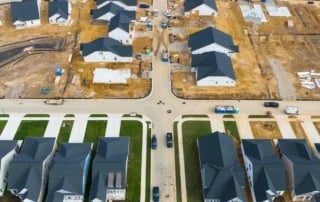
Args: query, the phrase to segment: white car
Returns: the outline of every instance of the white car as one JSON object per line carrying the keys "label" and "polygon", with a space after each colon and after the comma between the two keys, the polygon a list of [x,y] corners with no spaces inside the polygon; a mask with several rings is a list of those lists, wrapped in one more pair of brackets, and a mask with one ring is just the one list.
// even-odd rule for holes
{"label": "white car", "polygon": [[286,106],[285,110],[283,111],[287,114],[291,114],[298,115],[300,114],[299,107],[295,106]]}

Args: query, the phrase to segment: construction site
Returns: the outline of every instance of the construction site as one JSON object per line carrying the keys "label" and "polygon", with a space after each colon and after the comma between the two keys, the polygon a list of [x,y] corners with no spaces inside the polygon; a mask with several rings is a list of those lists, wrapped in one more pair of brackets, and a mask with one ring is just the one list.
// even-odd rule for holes
{"label": "construction site", "polygon": [[[156,56],[160,42],[169,48],[169,53],[172,84],[172,91],[176,96],[187,99],[273,99],[296,100],[320,100],[320,89],[317,84],[320,71],[319,60],[320,12],[318,2],[310,3],[306,1],[275,1],[270,4],[275,7],[286,7],[290,15],[284,16],[277,16],[271,15],[266,3],[252,3],[217,0],[218,16],[203,17],[196,14],[184,16],[183,1],[168,1],[171,14],[168,18],[168,28],[160,33],[158,29],[150,29],[146,23],[135,23],[135,37],[133,41],[133,63],[85,63],[80,54],[80,45],[108,35],[108,26],[90,23],[90,10],[96,8],[95,1],[72,1],[71,23],[67,26],[51,25],[48,21],[48,1],[41,1],[41,25],[23,29],[16,29],[12,24],[10,9],[10,4],[0,4],[0,46],[16,43],[43,37],[63,37],[65,41],[63,50],[55,51],[40,51],[7,64],[0,68],[0,97],[7,98],[141,98],[147,96],[151,89],[151,74],[152,68],[151,57],[146,57],[146,50],[150,50]],[[236,87],[197,87],[195,79],[195,73],[190,71],[190,53],[187,46],[188,35],[208,26],[212,26],[232,36],[235,45],[239,46],[239,53],[232,57],[232,62],[236,77]],[[97,84],[92,82],[94,69],[101,68],[116,69],[130,68],[131,77],[126,84]],[[241,10],[240,5],[250,7],[259,4],[265,16],[266,21],[261,21],[246,19]],[[146,16],[152,20],[152,13],[147,10],[137,9],[136,20]]]}

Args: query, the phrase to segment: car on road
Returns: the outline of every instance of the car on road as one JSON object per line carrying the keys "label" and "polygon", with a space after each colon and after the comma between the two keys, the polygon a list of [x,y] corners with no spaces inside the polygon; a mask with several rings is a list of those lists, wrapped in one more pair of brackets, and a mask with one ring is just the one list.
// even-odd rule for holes
{"label": "car on road", "polygon": [[139,3],[139,8],[144,8],[145,9],[150,7],[148,4],[142,3],[140,5]]}
{"label": "car on road", "polygon": [[152,192],[153,200],[154,202],[158,202],[160,197],[159,188],[158,186],[154,186]]}
{"label": "car on road", "polygon": [[264,106],[266,107],[270,107],[277,108],[279,107],[279,103],[278,102],[268,101],[269,102],[264,102]]}
{"label": "car on road", "polygon": [[300,113],[299,107],[295,106],[286,106],[285,110],[283,111],[287,114],[292,115],[299,115]]}
{"label": "car on road", "polygon": [[151,147],[152,149],[156,149],[157,147],[157,139],[155,135],[153,135],[151,139]]}
{"label": "car on road", "polygon": [[167,133],[166,136],[166,143],[168,148],[171,148],[173,145],[173,140],[172,133]]}

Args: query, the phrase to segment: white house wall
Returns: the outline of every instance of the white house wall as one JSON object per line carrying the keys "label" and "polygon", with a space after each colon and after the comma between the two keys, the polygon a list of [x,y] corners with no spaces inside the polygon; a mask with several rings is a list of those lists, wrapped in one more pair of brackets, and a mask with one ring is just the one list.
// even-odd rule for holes
{"label": "white house wall", "polygon": [[112,2],[113,3],[123,8],[125,9],[123,10],[134,11],[136,10],[136,6],[126,6],[128,5],[121,3],[123,2],[115,1],[106,1],[104,2],[99,5],[97,5],[97,9],[98,9],[106,5],[107,5]]}
{"label": "white house wall", "polygon": [[254,182],[253,175],[253,169],[252,164],[249,158],[247,157],[243,148],[243,146],[241,143],[241,148],[242,154],[244,161],[245,165],[245,169],[247,176],[249,184],[250,191],[252,198],[253,201],[256,202],[256,200],[253,187],[253,180]]}
{"label": "white house wall", "polygon": [[192,54],[200,54],[208,52],[212,52],[213,51],[227,54],[227,56],[229,52],[233,52],[231,50],[220,45],[215,43],[211,43],[213,44],[210,44],[201,48],[197,49],[192,51]]}
{"label": "white house wall", "polygon": [[84,61],[87,62],[132,62],[132,57],[122,57],[118,55],[114,54],[110,52],[102,51],[96,51],[91,54],[84,57]]}
{"label": "white house wall", "polygon": [[109,12],[110,13],[107,13],[97,18],[95,19],[97,20],[101,20],[108,21],[112,20],[110,19],[115,16],[113,13]]}
{"label": "white house wall", "polygon": [[41,24],[40,19],[33,19],[35,20],[23,21],[25,22],[19,21],[17,21],[12,24],[16,26],[16,29],[30,27],[37,26]]}
{"label": "white house wall", "polygon": [[115,29],[110,32],[109,33],[109,37],[112,38],[113,38],[119,41],[124,44],[132,44],[132,38],[130,38],[130,34],[122,29],[121,28],[117,28]]}
{"label": "white house wall", "polygon": [[44,194],[45,190],[48,180],[49,168],[53,158],[56,145],[56,143],[53,147],[53,150],[51,152],[43,162],[42,165],[42,171],[41,182],[41,186],[39,194],[38,202],[42,202],[43,200],[42,201]]}
{"label": "white house wall", "polygon": [[0,196],[3,196],[3,194],[5,190],[7,184],[8,176],[8,171],[10,163],[15,155],[16,154],[15,150],[12,150],[4,156],[3,157],[1,160],[0,175]]}
{"label": "white house wall", "polygon": [[197,81],[197,86],[235,86],[235,80],[228,78],[230,77],[222,76],[209,76]]}

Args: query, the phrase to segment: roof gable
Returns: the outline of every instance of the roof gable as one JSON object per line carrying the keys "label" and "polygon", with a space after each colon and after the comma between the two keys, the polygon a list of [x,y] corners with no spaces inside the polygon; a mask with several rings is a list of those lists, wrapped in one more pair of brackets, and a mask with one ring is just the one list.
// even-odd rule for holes
{"label": "roof gable", "polygon": [[121,11],[124,10],[123,8],[112,2],[98,9],[92,9],[91,12],[93,19],[96,19],[108,13],[111,13],[115,15]]}
{"label": "roof gable", "polygon": [[111,19],[109,25],[109,32],[113,31],[114,29],[119,28],[129,33],[129,28],[131,20],[135,19],[134,18],[135,12],[131,11],[121,11],[113,17]]}
{"label": "roof gable", "polygon": [[11,11],[12,19],[13,23],[17,21],[21,21],[22,22],[31,20],[35,20],[40,19],[39,10],[37,0],[24,0],[21,2],[12,2],[11,5]]}
{"label": "roof gable", "polygon": [[203,29],[197,32],[193,33],[189,35],[188,44],[188,45],[191,49],[191,51],[194,51],[211,44],[215,43],[228,49],[232,51],[233,52],[237,52],[239,51],[238,47],[234,45],[231,36],[223,32],[218,30],[213,27],[209,26],[209,27]]}
{"label": "roof gable", "polygon": [[56,1],[49,2],[48,7],[48,16],[50,17],[56,14],[59,14],[62,18],[67,19],[68,19],[68,8],[69,4],[67,0],[54,0]]}
{"label": "roof gable", "polygon": [[184,7],[185,11],[189,11],[203,4],[206,5],[216,11],[217,11],[217,8],[215,0],[187,0],[185,1],[184,2]]}

